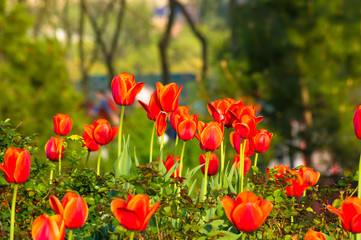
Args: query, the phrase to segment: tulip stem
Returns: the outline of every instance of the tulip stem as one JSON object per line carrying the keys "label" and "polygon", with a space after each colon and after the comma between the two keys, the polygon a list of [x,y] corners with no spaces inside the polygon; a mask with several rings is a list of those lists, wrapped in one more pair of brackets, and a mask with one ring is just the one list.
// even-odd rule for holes
{"label": "tulip stem", "polygon": [[16,201],[18,186],[18,184],[15,184],[14,187],[13,197],[11,211],[11,216],[10,233],[10,240],[12,240],[14,239],[14,235],[15,219],[15,211]]}
{"label": "tulip stem", "polygon": [[181,155],[180,162],[180,166],[179,177],[180,177],[182,176],[183,162],[184,155],[186,142],[185,140],[183,143]]}
{"label": "tulip stem", "polygon": [[151,137],[150,150],[150,159],[149,163],[153,163],[152,162],[153,149],[154,137],[156,126],[156,122],[154,122],[152,133]]}
{"label": "tulip stem", "polygon": [[245,141],[241,142],[240,149],[240,163],[239,167],[240,171],[239,170],[240,177],[239,175],[240,179],[240,192],[243,192],[244,176],[244,154],[246,143],[246,139],[243,140]]}
{"label": "tulip stem", "polygon": [[133,240],[134,238],[135,232],[133,231],[131,231],[130,238],[130,240]]}
{"label": "tulip stem", "polygon": [[90,151],[88,149],[88,151],[85,163],[85,166],[86,168],[89,160],[90,155]]}
{"label": "tulip stem", "polygon": [[53,174],[53,169],[51,169],[50,173],[50,177],[49,184],[52,184]]}
{"label": "tulip stem", "polygon": [[100,174],[100,165],[101,155],[102,147],[104,146],[100,146],[98,155],[97,166],[97,176],[101,175]]}
{"label": "tulip stem", "polygon": [[208,175],[209,163],[210,155],[210,151],[208,151],[207,154],[206,158],[206,162],[204,174],[204,186],[202,196],[202,200],[205,200],[205,197],[207,193],[207,181]]}
{"label": "tulip stem", "polygon": [[258,153],[256,153],[255,156],[255,161],[254,166],[257,167]]}
{"label": "tulip stem", "polygon": [[164,132],[161,137],[160,152],[160,161],[161,163],[163,159],[163,155],[164,141]]}
{"label": "tulip stem", "polygon": [[176,136],[175,147],[176,149],[178,144],[179,138],[178,133]]}
{"label": "tulip stem", "polygon": [[121,153],[121,149],[122,133],[122,129],[124,114],[125,107],[124,104],[121,108],[121,112],[119,125],[118,140],[118,157],[119,157]]}
{"label": "tulip stem", "polygon": [[73,232],[73,231],[71,228],[69,231],[67,240],[72,240]]}
{"label": "tulip stem", "polygon": [[220,186],[222,189],[222,182],[223,178],[224,174],[223,176],[224,166],[225,155],[224,146],[224,139],[221,143],[221,171],[219,177],[220,175]]}
{"label": "tulip stem", "polygon": [[60,138],[59,154],[59,177],[61,174],[61,160],[62,152],[63,138]]}

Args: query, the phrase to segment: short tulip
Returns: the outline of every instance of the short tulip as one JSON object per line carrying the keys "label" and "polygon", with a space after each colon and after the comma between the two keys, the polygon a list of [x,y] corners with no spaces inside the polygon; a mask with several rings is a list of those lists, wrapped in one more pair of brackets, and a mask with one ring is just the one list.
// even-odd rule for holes
{"label": "short tulip", "polygon": [[72,120],[68,114],[64,114],[58,113],[53,118],[54,124],[54,128],[55,134],[63,136],[67,135],[71,131],[73,123],[72,124]]}
{"label": "short tulip", "polygon": [[63,159],[64,155],[64,151],[65,149],[63,144],[61,143],[66,141],[64,139],[57,137],[51,137],[49,141],[46,143],[45,148],[46,157],[50,160],[53,161],[59,161],[59,156],[60,144],[62,145],[61,150],[61,159]]}
{"label": "short tulip", "polygon": [[119,105],[131,105],[135,102],[135,98],[139,93],[141,91],[145,84],[144,82],[138,83],[135,82],[135,80],[134,75],[123,72],[124,73],[117,74],[113,79],[111,84],[111,88],[114,101]]}
{"label": "short tulip", "polygon": [[215,122],[204,123],[200,121],[198,121],[198,133],[195,134],[196,138],[199,140],[201,149],[205,151],[213,151],[217,150],[220,146],[223,140],[224,136],[224,127],[222,124]]}
{"label": "short tulip", "polygon": [[285,181],[290,184],[289,185],[285,187],[287,196],[292,196],[297,197],[301,196],[304,192],[310,186],[306,183],[305,183],[300,173],[296,171],[292,170],[290,170],[287,172],[294,176],[291,178],[286,178]]}
{"label": "short tulip", "polygon": [[343,228],[347,231],[354,233],[361,233],[361,199],[357,197],[350,197],[345,200],[341,205],[340,209],[336,209],[336,208],[330,205],[327,206],[327,209],[332,212],[338,215],[341,219]]}
{"label": "short tulip", "polygon": [[[168,173],[170,169],[174,166],[175,162],[179,162],[180,161],[180,157],[178,156],[176,156],[176,160],[174,156],[175,155],[168,155],[165,162],[163,159],[163,163]],[[177,177],[179,176],[180,170],[183,167],[179,165],[172,174],[171,176],[172,178]]]}
{"label": "short tulip", "polygon": [[162,83],[158,82],[156,84],[156,92],[157,92],[156,96],[156,100],[158,105],[162,111],[167,112],[173,112],[177,110],[178,106],[179,97],[183,86],[178,87],[178,83],[171,83],[164,86],[163,85]]}
{"label": "short tulip", "polygon": [[314,186],[318,181],[320,177],[320,172],[314,171],[312,168],[308,167],[301,167],[303,168],[299,169],[299,173],[300,173],[305,183],[309,184],[310,186]]}
{"label": "short tulip", "polygon": [[232,127],[231,117],[228,112],[229,107],[237,102],[233,99],[229,98],[224,98],[226,99],[220,99],[208,104],[207,105],[208,112],[211,114],[214,119],[214,121],[221,123],[225,126],[228,127]]}
{"label": "short tulip", "polygon": [[270,213],[274,205],[268,200],[263,200],[259,198],[253,193],[249,191],[243,191],[238,195],[236,200],[234,200],[228,196],[222,197],[222,203],[226,214],[228,218],[238,229],[242,231],[247,232],[253,231],[259,228],[264,222]]}
{"label": "short tulip", "polygon": [[50,197],[50,205],[54,212],[62,216],[64,220],[66,227],[72,229],[76,229],[82,227],[87,219],[88,215],[88,207],[86,201],[80,196],[73,192],[68,192],[63,198],[61,204],[56,196],[52,195]]}
{"label": "short tulip", "polygon": [[[285,165],[275,165],[274,168],[275,172],[274,177],[277,179],[283,179],[284,177],[290,169],[290,167]],[[269,172],[270,172],[268,168],[267,167],[266,171],[269,177],[270,177]]]}
{"label": "short tulip", "polygon": [[129,194],[128,198],[126,203],[123,199],[116,199],[112,201],[111,206],[111,210],[115,217],[122,226],[127,229],[133,231],[141,231],[145,230],[147,226],[150,219],[155,212],[159,208],[160,202],[155,203],[150,209],[149,202],[149,198],[147,195],[139,194],[135,195]]}
{"label": "short tulip", "polygon": [[[218,171],[219,164],[219,160],[216,154],[214,153],[210,153],[209,161],[208,172],[208,176],[211,176],[215,175]],[[200,164],[200,165],[204,165],[201,168],[202,173],[205,174],[205,166],[207,155],[207,153],[203,154],[201,154],[199,158]]]}
{"label": "short tulip", "polygon": [[[250,169],[252,164],[251,159],[247,156],[245,154],[244,159],[244,175],[246,175],[246,174]],[[235,168],[238,169],[240,166],[240,155],[238,154],[236,154],[234,158],[233,164],[235,164]]]}
{"label": "short tulip", "polygon": [[100,145],[95,142],[94,137],[94,125],[92,125],[84,124],[84,130],[83,137],[84,143],[83,147],[85,147],[89,150],[87,151],[95,151],[99,150],[100,146]]}
{"label": "short tulip", "polygon": [[266,152],[269,148],[270,144],[273,134],[264,129],[260,130],[256,130],[255,134],[250,140],[250,146],[251,150],[258,153],[262,153]]}
{"label": "short tulip", "polygon": [[[230,142],[232,146],[236,151],[239,155],[240,151],[240,146],[242,142],[243,138],[240,136],[234,131],[230,133]],[[252,156],[254,153],[255,152],[251,150],[250,147],[249,141],[245,141],[245,149],[244,154],[248,156]]]}
{"label": "short tulip", "polygon": [[35,219],[32,225],[32,236],[33,240],[45,240],[43,239],[52,240],[63,240],[65,236],[65,225],[64,221],[60,215],[54,215],[50,217],[48,215],[44,214]]}
{"label": "short tulip", "polygon": [[256,117],[255,114],[255,107],[253,106],[248,106],[244,105],[243,107],[237,108],[233,108],[229,110],[231,115],[232,115],[234,120],[232,121],[232,125],[236,132],[243,138],[249,138],[253,137],[256,131],[256,126],[261,120],[262,122],[263,117]]}
{"label": "short tulip", "polygon": [[305,238],[303,239],[306,240],[326,240],[325,236],[322,233],[311,230],[309,230],[306,234]]}
{"label": "short tulip", "polygon": [[188,107],[186,106],[179,106],[176,111],[172,112],[170,115],[170,122],[172,127],[176,130],[176,120],[177,120],[183,115],[190,115],[190,112]]}
{"label": "short tulip", "polygon": [[94,126],[94,140],[97,144],[101,145],[105,145],[109,143],[117,136],[118,132],[118,126],[111,128],[110,124],[107,120],[103,119],[98,119],[100,120],[95,121]]}
{"label": "short tulip", "polygon": [[6,150],[4,159],[4,163],[2,166],[0,163],[0,168],[4,173],[5,180],[10,183],[22,183],[26,182],[29,176],[30,172],[31,160],[29,152],[27,150],[11,147]]}
{"label": "short tulip", "polygon": [[188,141],[193,139],[195,135],[197,130],[198,120],[198,115],[187,115],[183,114],[185,115],[180,115],[175,121],[176,128],[175,128],[177,132],[179,138],[185,141]]}
{"label": "short tulip", "polygon": [[356,110],[354,114],[353,120],[354,130],[357,137],[357,138],[361,139],[361,104]]}

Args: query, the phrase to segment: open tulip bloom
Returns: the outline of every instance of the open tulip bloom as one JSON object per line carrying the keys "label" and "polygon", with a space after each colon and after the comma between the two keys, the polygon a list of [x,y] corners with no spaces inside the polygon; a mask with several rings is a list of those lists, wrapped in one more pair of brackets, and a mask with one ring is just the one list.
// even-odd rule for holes
{"label": "open tulip bloom", "polygon": [[63,240],[65,236],[65,224],[63,218],[59,215],[57,214],[50,217],[48,215],[44,214],[35,219],[32,225],[32,230],[31,228],[32,236],[33,240],[43,240],[47,239],[52,240]]}

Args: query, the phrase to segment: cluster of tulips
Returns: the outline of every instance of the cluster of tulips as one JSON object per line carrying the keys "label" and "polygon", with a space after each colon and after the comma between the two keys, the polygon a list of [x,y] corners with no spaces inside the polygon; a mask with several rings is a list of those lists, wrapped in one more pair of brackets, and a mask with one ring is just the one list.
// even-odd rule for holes
{"label": "cluster of tulips", "polygon": [[[246,233],[257,230],[265,221],[273,209],[273,203],[268,200],[260,198],[250,191],[244,181],[246,173],[251,169],[251,156],[255,155],[253,166],[257,166],[258,153],[263,153],[268,151],[273,134],[264,129],[257,129],[257,125],[264,117],[257,116],[255,106],[246,105],[240,101],[228,98],[217,100],[208,104],[207,108],[214,121],[204,123],[198,119],[198,115],[191,115],[188,107],[178,105],[179,98],[182,88],[175,83],[164,85],[157,83],[156,89],[151,96],[149,103],[139,102],[146,112],[149,119],[155,121],[151,138],[149,163],[152,163],[153,143],[155,131],[161,140],[159,163],[163,165],[166,171],[172,171],[172,178],[182,177],[183,161],[186,142],[196,137],[199,141],[200,147],[205,153],[200,155],[199,160],[204,177],[199,200],[205,200],[207,195],[208,176],[219,174],[221,186],[225,173],[224,127],[233,129],[229,136],[229,140],[235,151],[233,166],[237,171],[238,177],[235,185],[239,192],[236,199],[229,195],[223,197],[221,201],[226,215],[230,222],[238,229]],[[92,125],[84,124],[83,142],[88,151],[99,151],[96,174],[100,176],[101,151],[103,146],[109,144],[118,134],[118,158],[122,152],[122,129],[124,114],[124,107],[133,104],[138,93],[142,90],[144,83],[136,83],[133,75],[126,73],[122,73],[114,77],[111,86],[114,101],[121,106],[120,126],[112,127],[106,119],[99,119]],[[88,216],[88,206],[83,197],[73,192],[67,192],[60,203],[56,196],[50,195],[49,202],[56,215],[50,216],[44,214],[36,218],[32,225],[32,239],[65,239],[66,228],[69,228],[68,239],[72,239],[72,230],[83,226]],[[150,219],[162,203],[156,202],[150,207],[150,197],[142,194],[133,195],[129,194],[127,200],[115,199],[111,202],[111,212],[123,227],[131,231],[131,240],[134,236],[134,231],[142,231],[146,229]],[[26,182],[29,176],[31,161],[29,152],[25,149],[20,149],[9,147],[5,154],[4,164],[0,168],[4,173],[5,180],[14,184],[14,194],[11,211],[10,239],[14,239],[15,206],[17,189],[18,184]],[[285,182],[287,195],[291,197],[299,197],[306,194],[306,190],[316,185],[321,174],[308,167],[302,167],[297,170],[292,170],[287,166],[279,165],[266,170],[270,178],[275,178],[276,182]],[[61,175],[61,161],[64,157],[65,143],[63,137],[69,134],[72,128],[72,120],[68,114],[57,114],[54,118],[54,132],[61,137],[52,137],[45,146],[46,155],[49,160],[58,162],[59,170],[57,174]],[[344,229],[353,233],[361,233],[361,201],[359,192],[359,197],[350,197],[343,202],[340,209],[330,206],[326,207],[332,212],[337,214],[340,218]],[[177,131],[176,145],[179,140],[183,140],[181,156],[169,155],[164,160],[162,155],[164,144],[164,138],[168,117],[172,127]],[[354,124],[356,134],[361,140],[361,106],[355,111]],[[304,239],[326,239],[323,234],[309,229]],[[220,155],[220,161],[215,151],[221,148]],[[53,170],[50,172],[50,185],[52,182]]]}

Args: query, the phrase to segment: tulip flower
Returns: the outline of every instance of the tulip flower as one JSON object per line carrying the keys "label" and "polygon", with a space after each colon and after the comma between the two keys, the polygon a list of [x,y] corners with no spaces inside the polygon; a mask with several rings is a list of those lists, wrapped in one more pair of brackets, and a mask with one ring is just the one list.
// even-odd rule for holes
{"label": "tulip flower", "polygon": [[[65,148],[64,148],[63,144],[65,141],[64,139],[57,137],[51,137],[49,141],[46,143],[45,148],[46,157],[51,161],[59,161],[59,155],[62,156],[60,158],[62,160],[64,156],[64,152]],[[61,150],[61,155],[60,154],[60,148]]]}
{"label": "tulip flower", "polygon": [[147,226],[150,219],[155,212],[159,208],[160,202],[155,203],[150,209],[149,202],[149,198],[147,195],[139,194],[135,195],[129,194],[128,198],[126,203],[123,199],[116,199],[112,201],[111,206],[111,210],[115,217],[122,226],[127,229],[131,231],[141,231],[145,230]]}
{"label": "tulip flower", "polygon": [[234,225],[240,230],[244,232],[248,232],[253,231],[259,228],[264,222],[270,213],[274,205],[268,200],[263,200],[259,198],[253,193],[249,191],[245,191],[240,193],[235,201],[228,196],[223,197],[222,202],[225,212],[228,218],[231,222]]}
{"label": "tulip flower", "polygon": [[52,195],[50,197],[50,205],[55,213],[61,215],[64,220],[65,226],[70,229],[76,229],[82,227],[87,219],[88,215],[88,207],[86,201],[80,196],[73,192],[67,192],[63,199],[61,203],[56,196]]}
{"label": "tulip flower", "polygon": [[101,145],[105,145],[109,143],[115,138],[118,133],[118,127],[111,127],[109,122],[107,120],[103,119],[98,119],[100,120],[95,121],[94,126],[94,130],[93,134],[94,136],[94,140],[97,144]]}
{"label": "tulip flower", "polygon": [[[250,169],[251,167],[252,162],[251,164],[251,159],[247,156],[245,154],[244,159],[244,174],[245,176]],[[240,166],[240,155],[238,154],[236,154],[234,158],[233,164],[235,164],[235,168],[238,169]]]}
{"label": "tulip flower", "polygon": [[139,93],[141,91],[145,84],[144,82],[138,83],[135,82],[135,80],[134,75],[124,72],[123,73],[117,74],[113,79],[111,84],[111,88],[114,101],[119,105],[131,105],[135,102],[135,98]]}
{"label": "tulip flower", "polygon": [[354,114],[353,120],[354,130],[357,137],[357,138],[361,139],[361,104],[356,110]]}
{"label": "tulip flower", "polygon": [[184,141],[188,141],[193,139],[196,133],[198,124],[198,115],[188,115],[182,114],[184,115],[180,115],[177,119],[176,117],[175,122],[176,127],[175,130],[177,131],[178,137]]}
{"label": "tulip flower", "polygon": [[264,129],[260,130],[256,130],[255,132],[255,135],[251,138],[250,143],[250,149],[255,152],[259,153],[263,153],[267,151],[269,148],[270,144],[273,134]]}
{"label": "tulip flower", "polygon": [[[290,169],[290,167],[285,165],[275,165],[274,168],[275,171],[276,169],[276,174],[274,174],[274,177],[277,179],[283,179],[284,177]],[[269,169],[267,167],[266,171],[269,177],[270,177],[269,173]]]}
{"label": "tulip flower", "polygon": [[54,215],[50,217],[48,215],[44,214],[35,219],[32,225],[32,236],[33,240],[42,240],[46,239],[53,240],[63,240],[65,236],[65,224],[63,218],[59,215]]}
{"label": "tulip flower", "polygon": [[177,129],[176,124],[176,120],[181,117],[179,116],[186,115],[190,115],[190,112],[188,107],[186,106],[179,106],[176,111],[172,112],[170,116],[170,121],[171,125],[175,130]]}
{"label": "tulip flower", "polygon": [[[208,176],[212,176],[216,174],[218,171],[219,164],[219,160],[216,154],[214,153],[210,153],[209,161],[209,165],[207,173]],[[206,166],[204,164],[206,163],[207,153],[203,154],[201,154],[199,158],[200,165],[203,165],[201,168],[202,173],[205,174],[205,170]]]}
{"label": "tulip flower", "polygon": [[222,124],[215,122],[203,123],[202,121],[198,121],[198,133],[195,134],[196,138],[200,141],[200,146],[202,150],[207,151],[213,151],[217,150],[220,146],[223,140],[224,136],[224,127]]}
{"label": "tulip flower", "polygon": [[178,87],[178,83],[171,83],[164,86],[163,85],[162,83],[158,82],[156,84],[156,100],[157,104],[162,111],[167,112],[175,112],[178,107],[179,96],[183,86]]}
{"label": "tulip flower", "polygon": [[100,146],[96,141],[95,143],[94,136],[94,125],[84,124],[84,130],[83,137],[84,143],[83,147],[85,147],[89,150],[87,151],[98,151],[100,147]]}
{"label": "tulip flower", "polygon": [[249,138],[253,137],[256,131],[256,126],[261,120],[262,122],[263,117],[256,117],[255,114],[255,107],[253,106],[245,106],[245,105],[239,109],[237,109],[233,108],[229,110],[231,115],[234,119],[232,125],[236,132],[243,138]]}
{"label": "tulip flower", "polygon": [[138,101],[147,113],[147,117],[151,120],[155,121],[157,117],[161,110],[157,104],[157,98],[156,100],[157,94],[157,93],[158,92],[154,91],[150,98],[149,104],[148,105],[143,102],[139,100]]}
{"label": "tulip flower", "polygon": [[[228,127],[232,127],[232,119],[229,113],[228,114],[228,110],[231,106],[232,105],[236,103],[234,99],[229,98],[225,98],[225,99],[216,100],[216,101],[207,104],[207,108],[209,113],[211,114],[214,119],[214,121],[221,123],[225,126]],[[238,102],[238,103],[242,103],[240,102]]]}
{"label": "tulip flower", "polygon": [[325,236],[322,233],[311,230],[307,230],[309,231],[307,232],[305,237],[304,240],[326,240]]}
{"label": "tulip flower", "polygon": [[64,114],[58,113],[53,117],[54,123],[54,128],[55,134],[63,136],[68,135],[72,128],[72,120],[68,114]]}
{"label": "tulip flower", "polygon": [[[230,133],[230,142],[232,146],[236,151],[239,155],[240,153],[240,147],[243,138],[239,135],[238,136],[237,132],[234,131]],[[253,155],[254,153],[255,152],[251,150],[250,147],[249,141],[245,141],[245,147],[244,154],[249,157]]]}
{"label": "tulip flower", "polygon": [[336,214],[340,217],[342,223],[342,227],[347,231],[354,233],[361,233],[361,199],[357,197],[350,197],[345,200],[341,205],[340,209],[336,209],[336,208],[330,205],[327,206],[327,209],[332,212]]}
{"label": "tulip flower", "polygon": [[4,163],[2,166],[0,163],[0,168],[4,173],[5,180],[10,183],[22,183],[26,182],[28,178],[30,173],[30,169],[31,161],[29,152],[25,149],[20,149],[12,147],[11,147],[6,150],[4,159]]}
{"label": "tulip flower", "polygon": [[285,181],[290,184],[289,185],[285,187],[287,196],[292,196],[297,197],[301,196],[304,192],[309,186],[308,184],[304,182],[304,180],[301,175],[298,171],[290,170],[287,172],[289,173],[294,177],[290,178],[286,178]]}
{"label": "tulip flower", "polygon": [[157,117],[156,120],[156,130],[158,137],[163,136],[163,135],[165,132],[167,124],[167,113],[163,112],[160,112]]}
{"label": "tulip flower", "polygon": [[305,183],[309,185],[310,186],[314,186],[318,181],[320,177],[320,172],[314,171],[312,168],[308,167],[301,167],[303,168],[299,169],[299,172],[303,179]]}
{"label": "tulip flower", "polygon": [[[174,155],[168,155],[165,162],[163,159],[163,163],[168,173],[173,166],[174,166],[175,162],[175,161],[178,162],[180,161],[180,157],[178,156],[177,155],[175,160],[175,158]],[[180,172],[182,167],[180,164],[172,174],[171,176],[172,178],[181,176],[180,175]]]}

